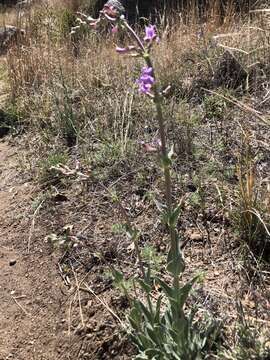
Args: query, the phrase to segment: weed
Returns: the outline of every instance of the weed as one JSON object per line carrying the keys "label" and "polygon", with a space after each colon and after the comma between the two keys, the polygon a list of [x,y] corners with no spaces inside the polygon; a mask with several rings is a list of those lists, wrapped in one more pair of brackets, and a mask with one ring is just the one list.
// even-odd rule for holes
{"label": "weed", "polygon": [[268,360],[270,355],[270,345],[269,340],[270,336],[269,331],[262,326],[261,329],[254,327],[254,325],[245,322],[244,324],[239,324],[236,333],[236,345],[232,349],[228,350],[223,350],[219,355],[219,359],[230,360],[243,360],[247,359],[254,360]]}
{"label": "weed", "polygon": [[195,111],[191,111],[190,106],[187,102],[183,100],[176,106],[173,103],[172,112],[171,131],[173,135],[172,139],[174,142],[174,146],[175,152],[180,159],[184,157],[191,158],[194,156],[195,151],[194,136],[199,127],[200,123],[200,116]]}
{"label": "weed", "polygon": [[72,11],[67,8],[63,8],[59,17],[59,25],[58,27],[60,31],[59,37],[66,37],[70,34],[72,27],[74,27],[76,24],[76,19],[77,19],[76,15]]}
{"label": "weed", "polygon": [[60,248],[64,251],[70,250],[73,246],[75,249],[76,245],[75,239],[72,236],[72,232],[73,226],[71,225],[67,225],[65,226],[64,226],[59,234],[53,233],[50,234],[45,237],[45,242],[46,242],[54,249]]}
{"label": "weed", "polygon": [[42,184],[54,184],[59,183],[60,179],[59,176],[59,172],[58,172],[53,168],[59,165],[64,165],[68,162],[68,157],[66,153],[62,152],[55,152],[51,154],[47,157],[48,158],[39,161],[39,172],[38,176],[39,180]]}
{"label": "weed", "polygon": [[18,131],[20,122],[19,119],[19,117],[15,110],[15,108],[11,107],[4,110],[0,109],[0,138],[6,135],[7,133],[11,132],[15,133],[14,132]]}
{"label": "weed", "polygon": [[[116,51],[122,54],[129,54],[133,52],[143,59],[145,64],[137,81],[139,92],[152,98],[157,114],[158,134],[160,138],[145,146],[147,151],[157,153],[164,179],[164,190],[165,204],[159,203],[159,209],[161,213],[161,218],[169,230],[169,250],[167,258],[167,271],[172,280],[172,285],[167,281],[163,281],[160,277],[152,278],[151,271],[156,270],[159,260],[152,248],[148,246],[144,251],[140,252],[138,241],[140,232],[132,225],[121,204],[119,206],[125,218],[127,235],[133,243],[139,262],[142,278],[137,281],[141,290],[144,294],[145,302],[135,298],[131,299],[132,309],[128,319],[131,326],[131,338],[138,349],[137,359],[168,359],[183,359],[190,360],[202,358],[202,352],[207,342],[207,338],[213,331],[213,326],[204,327],[203,333],[197,328],[194,320],[196,312],[192,311],[187,315],[184,310],[185,304],[188,296],[199,277],[195,277],[184,285],[180,287],[180,276],[184,272],[185,264],[180,245],[181,238],[177,230],[177,224],[181,209],[180,205],[173,204],[172,189],[172,180],[171,173],[173,148],[168,152],[167,147],[166,129],[164,120],[162,102],[164,94],[159,87],[150,53],[151,48],[158,39],[155,27],[151,25],[146,27],[145,36],[142,40],[121,14],[120,10],[114,6],[109,7],[105,5],[101,16],[96,20],[89,20],[90,26],[95,26],[104,19],[117,24],[113,26],[123,27],[137,46],[132,45],[124,48],[117,47]],[[126,295],[130,296],[122,273],[115,271],[113,276]],[[162,288],[162,293],[155,302],[151,295],[154,281]],[[163,295],[166,299],[164,311],[161,307]],[[148,259],[148,265],[146,271],[143,260]]]}
{"label": "weed", "polygon": [[164,261],[165,260],[163,255],[158,253],[154,246],[150,244],[149,245],[145,245],[143,249],[142,250],[142,259],[151,267],[152,271],[154,274],[158,272],[160,272],[161,266],[161,265]]}
{"label": "weed", "polygon": [[235,212],[235,217],[241,238],[246,242],[250,249],[260,256],[264,256],[268,257],[270,235],[269,228],[269,189],[263,185],[259,186],[256,174],[256,169],[251,152],[249,135],[247,132],[243,137],[243,150],[239,160],[238,169],[239,189],[237,194],[238,196],[237,208]]}

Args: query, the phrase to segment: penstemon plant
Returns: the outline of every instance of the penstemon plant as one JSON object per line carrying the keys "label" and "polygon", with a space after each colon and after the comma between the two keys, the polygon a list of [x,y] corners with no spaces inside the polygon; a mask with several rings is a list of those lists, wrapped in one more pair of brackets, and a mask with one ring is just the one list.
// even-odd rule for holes
{"label": "penstemon plant", "polygon": [[[126,217],[126,229],[130,239],[134,242],[141,269],[142,278],[137,280],[145,296],[145,302],[137,299],[132,299],[132,309],[128,318],[131,328],[131,337],[138,350],[137,360],[148,359],[164,359],[192,360],[201,359],[203,351],[212,333],[213,323],[203,327],[194,320],[195,312],[191,311],[188,316],[184,310],[187,298],[195,282],[201,277],[197,276],[182,286],[180,284],[180,276],[186,267],[180,245],[180,237],[177,230],[177,223],[180,213],[180,205],[174,204],[172,194],[171,168],[172,164],[173,148],[168,149],[165,123],[162,105],[166,91],[161,91],[157,80],[151,53],[154,44],[160,42],[155,25],[150,25],[145,27],[145,35],[142,39],[129,24],[123,14],[124,10],[117,0],[109,0],[102,10],[98,19],[94,19],[80,13],[80,22],[95,28],[103,21],[108,21],[113,32],[117,32],[120,28],[128,33],[133,43],[125,47],[115,47],[118,54],[141,58],[144,62],[140,77],[136,82],[140,93],[150,98],[155,106],[159,132],[159,140],[148,150],[157,152],[164,176],[164,190],[165,204],[161,206],[162,210],[162,219],[167,226],[169,233],[169,249],[167,259],[167,269],[173,280],[166,282],[159,277],[155,277],[155,283],[160,285],[162,292],[156,301],[152,298],[153,280],[150,265],[146,271],[141,260],[138,244],[138,231],[134,228]],[[119,272],[115,272],[115,281],[123,278]],[[120,210],[124,211],[121,205]]]}

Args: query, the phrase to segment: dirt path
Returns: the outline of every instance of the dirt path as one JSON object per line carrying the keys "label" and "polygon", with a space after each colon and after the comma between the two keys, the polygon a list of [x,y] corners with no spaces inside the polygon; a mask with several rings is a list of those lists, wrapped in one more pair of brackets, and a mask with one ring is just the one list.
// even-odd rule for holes
{"label": "dirt path", "polygon": [[56,270],[56,261],[53,256],[44,252],[44,237],[39,237],[38,226],[32,239],[30,252],[26,251],[33,212],[31,205],[33,201],[33,190],[31,184],[23,182],[17,168],[17,149],[6,142],[0,142],[0,360],[12,359],[21,360],[44,360],[69,359],[68,354],[63,350],[64,338],[62,329],[65,328],[65,319],[64,310],[65,298],[60,291],[62,284]]}

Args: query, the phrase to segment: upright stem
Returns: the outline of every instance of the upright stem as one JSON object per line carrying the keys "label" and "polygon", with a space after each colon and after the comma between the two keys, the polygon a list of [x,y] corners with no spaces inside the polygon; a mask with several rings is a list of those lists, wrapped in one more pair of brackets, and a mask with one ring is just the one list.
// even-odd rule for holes
{"label": "upright stem", "polygon": [[[155,82],[153,87],[153,91],[154,95],[153,99],[156,107],[158,124],[159,126],[159,134],[161,142],[161,150],[162,164],[164,173],[165,189],[165,193],[167,209],[168,214],[171,215],[173,209],[172,196],[172,192],[171,173],[170,166],[168,162],[168,154],[166,137],[166,133],[163,114],[162,107],[162,96],[159,91],[158,87]],[[144,59],[148,67],[152,68],[152,74],[155,80],[156,79],[152,62],[148,51],[143,44],[140,38],[136,33],[129,25],[125,20],[124,25],[128,31],[134,39],[138,45],[142,53]],[[177,238],[176,229],[170,226],[170,243],[172,251],[176,253],[178,251],[177,247],[179,246]],[[173,281],[176,288],[179,288],[179,277],[175,276]]]}
{"label": "upright stem", "polygon": [[[156,85],[155,84],[153,88],[154,92],[154,101],[156,108],[157,112],[157,116],[159,127],[159,132],[161,143],[161,154],[163,159],[167,159],[166,158],[168,154],[166,144],[166,134],[163,116],[161,102],[162,101],[161,96]],[[137,43],[139,47],[143,53],[143,57],[148,67],[151,67],[153,70],[153,76],[155,79],[155,75],[152,62],[148,52],[146,50],[140,38],[128,23],[124,20],[124,25],[128,31],[132,36]],[[171,184],[170,167],[164,164],[163,166],[164,170],[165,184],[166,199],[167,207],[168,211],[170,212],[172,208],[172,192],[171,188],[172,188]]]}
{"label": "upright stem", "polygon": [[137,43],[139,47],[142,51],[144,54],[146,51],[146,50],[143,44],[143,43],[140,38],[133,29],[128,23],[125,19],[125,21],[123,23],[126,28],[128,31],[130,33]]}
{"label": "upright stem", "polygon": [[[163,159],[165,159],[168,157],[168,153],[166,145],[166,136],[165,127],[162,109],[161,102],[160,93],[159,95],[158,89],[155,88],[154,93],[154,101],[156,106],[158,123],[159,123],[159,131],[161,142],[161,154]],[[166,197],[167,209],[168,213],[171,214],[173,206],[172,201],[172,189],[171,176],[170,165],[165,162],[167,160],[163,161],[163,166],[165,185],[165,193]],[[177,239],[176,229],[170,226],[169,230],[170,232],[170,237],[171,247],[174,252],[177,253],[177,246],[179,246]],[[175,288],[179,289],[179,277],[175,275],[174,280],[174,284]]]}
{"label": "upright stem", "polygon": [[[166,159],[168,155],[167,146],[165,125],[164,122],[163,114],[161,102],[162,102],[161,96],[158,89],[155,83],[153,87],[154,97],[154,102],[156,107],[158,124],[159,126],[159,134],[161,142],[161,152],[162,160]],[[172,190],[170,170],[170,166],[163,161],[163,166],[165,182],[165,186],[166,204],[169,213],[172,209]],[[156,79],[151,59],[148,53],[144,53],[144,59],[148,67],[151,67],[153,70],[152,75]]]}
{"label": "upright stem", "polygon": [[[164,174],[165,188],[166,203],[167,207],[167,212],[171,215],[173,207],[172,194],[171,171],[170,166],[167,162],[168,158],[167,141],[166,136],[166,132],[163,114],[162,107],[162,98],[158,88],[156,84],[153,86],[154,98],[154,102],[156,107],[158,124],[159,126],[159,134],[161,142],[161,153],[163,170]],[[176,229],[170,226],[169,230],[170,232],[170,241],[172,250],[177,254],[177,248],[179,245],[177,239]],[[150,67],[153,69],[153,64],[148,53],[145,53],[144,58],[148,67]],[[175,276],[173,281],[175,288],[179,288],[179,277]],[[153,76],[155,79],[155,74],[153,70]]]}

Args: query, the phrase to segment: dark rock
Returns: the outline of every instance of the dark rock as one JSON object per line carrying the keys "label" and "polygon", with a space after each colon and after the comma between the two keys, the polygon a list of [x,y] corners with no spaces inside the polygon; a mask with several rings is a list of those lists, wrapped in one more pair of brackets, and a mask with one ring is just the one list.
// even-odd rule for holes
{"label": "dark rock", "polygon": [[16,259],[11,259],[9,262],[10,267],[11,266],[14,266],[16,263],[17,262]]}

